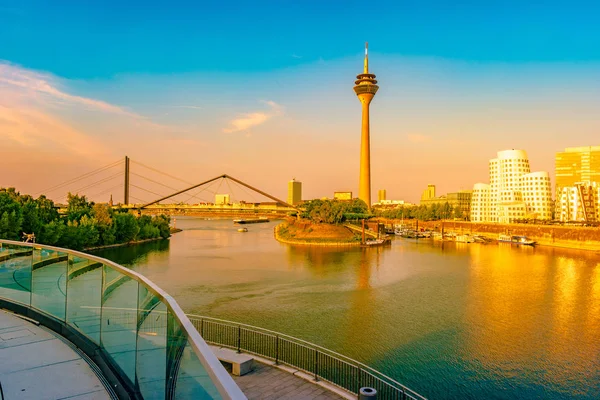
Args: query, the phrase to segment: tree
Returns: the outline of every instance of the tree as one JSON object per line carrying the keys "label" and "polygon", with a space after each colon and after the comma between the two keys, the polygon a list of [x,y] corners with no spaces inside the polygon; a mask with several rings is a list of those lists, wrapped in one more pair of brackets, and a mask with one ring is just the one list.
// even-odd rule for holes
{"label": "tree", "polygon": [[139,231],[139,227],[136,219],[134,215],[127,213],[116,213],[114,217],[115,227],[115,238],[118,243],[127,243],[135,240],[137,236]]}
{"label": "tree", "polygon": [[93,203],[88,202],[86,196],[80,196],[76,194],[72,194],[69,192],[67,196],[67,219],[70,221],[79,221],[84,215],[91,216]]}
{"label": "tree", "polygon": [[19,240],[22,232],[23,214],[21,206],[18,201],[19,195],[14,191],[14,187],[7,189],[0,189],[0,238],[12,240]]}

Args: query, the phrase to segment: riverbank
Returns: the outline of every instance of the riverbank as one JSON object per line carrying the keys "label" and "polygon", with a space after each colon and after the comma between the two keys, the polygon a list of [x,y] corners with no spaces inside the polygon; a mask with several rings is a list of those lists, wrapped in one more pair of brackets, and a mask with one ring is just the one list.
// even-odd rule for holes
{"label": "riverbank", "polygon": [[283,243],[297,245],[326,246],[333,246],[352,247],[361,245],[361,238],[349,229],[343,226],[321,223],[323,224],[316,224],[309,221],[300,221],[293,219],[288,219],[283,222],[275,226],[274,231],[275,239]]}
{"label": "riverbank", "polygon": [[[592,251],[600,251],[600,228],[594,227],[579,227],[544,225],[479,223],[464,221],[431,221],[427,222],[419,221],[418,226],[423,229],[435,231],[455,232],[461,234],[477,234],[497,238],[499,234],[504,234],[524,236],[536,241],[538,245],[553,247]],[[390,224],[400,224],[402,220],[379,219],[381,223]],[[403,220],[404,224],[415,226],[415,220]]]}

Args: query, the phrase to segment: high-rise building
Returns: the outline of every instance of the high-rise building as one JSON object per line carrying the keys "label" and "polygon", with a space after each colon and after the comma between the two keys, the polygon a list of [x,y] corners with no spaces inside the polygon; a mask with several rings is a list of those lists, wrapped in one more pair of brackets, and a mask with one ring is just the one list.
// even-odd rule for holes
{"label": "high-rise building", "polygon": [[432,184],[428,184],[427,189],[424,190],[421,197],[421,201],[425,201],[427,200],[434,199],[436,195],[436,186]]}
{"label": "high-rise building", "polygon": [[600,146],[588,146],[584,147],[578,147],[566,148],[564,152],[557,152],[555,160],[556,188],[564,187],[573,186],[577,183],[584,182],[600,182]]}
{"label": "high-rise building", "polygon": [[295,178],[288,182],[288,194],[287,203],[292,205],[296,205],[302,201],[302,183],[295,180]]}
{"label": "high-rise building", "polygon": [[381,202],[386,200],[386,190],[384,189],[380,189],[378,192],[378,203],[382,203]]}
{"label": "high-rise building", "polygon": [[474,185],[471,203],[471,221],[478,222],[487,222],[510,223],[517,219],[538,219],[547,220],[552,218],[552,201],[550,177],[548,172],[530,172],[529,161],[525,150],[505,150],[497,153],[497,158],[489,160],[490,185],[479,183]]}
{"label": "high-rise building", "polygon": [[368,42],[365,48],[364,69],[363,73],[358,75],[355,83],[354,90],[362,105],[361,145],[360,158],[359,189],[359,199],[363,200],[370,209],[371,205],[370,161],[370,135],[369,112],[369,105],[378,90],[377,82],[375,74],[370,74],[368,70]]}
{"label": "high-rise building", "polygon": [[228,194],[216,194],[215,197],[215,204],[222,205],[226,204],[230,204],[230,195]]}
{"label": "high-rise building", "polygon": [[596,222],[600,217],[600,146],[588,146],[567,148],[562,152],[557,152],[555,160],[556,188],[555,219],[562,221]]}
{"label": "high-rise building", "polygon": [[431,205],[436,204],[441,205],[448,203],[453,211],[458,207],[460,210],[460,218],[468,218],[470,214],[471,204],[473,191],[469,190],[463,190],[442,195],[438,197],[435,196],[435,185],[429,184],[427,188],[422,194],[420,204],[423,205]]}

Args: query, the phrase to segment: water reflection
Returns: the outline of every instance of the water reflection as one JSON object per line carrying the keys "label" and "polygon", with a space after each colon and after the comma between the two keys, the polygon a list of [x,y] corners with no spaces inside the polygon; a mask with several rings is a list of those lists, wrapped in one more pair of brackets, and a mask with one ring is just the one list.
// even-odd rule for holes
{"label": "water reflection", "polygon": [[595,398],[600,388],[600,254],[558,249],[407,240],[394,240],[392,247],[343,249],[284,245],[273,240],[274,223],[250,225],[248,233],[238,233],[231,220],[178,219],[178,226],[185,230],[168,241],[103,251],[101,255],[136,268],[174,296],[186,311],[245,322],[284,332],[314,342],[370,364],[427,396],[434,399],[477,398],[561,399],[566,397]]}

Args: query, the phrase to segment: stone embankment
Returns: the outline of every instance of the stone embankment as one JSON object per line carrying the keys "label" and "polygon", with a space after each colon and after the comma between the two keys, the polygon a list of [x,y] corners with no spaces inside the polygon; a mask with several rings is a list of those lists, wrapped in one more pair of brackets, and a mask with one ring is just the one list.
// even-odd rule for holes
{"label": "stone embankment", "polygon": [[308,221],[299,221],[291,218],[275,226],[274,231],[275,239],[283,243],[297,245],[352,247],[361,245],[360,237],[356,235],[349,229],[343,226],[328,224],[315,224]]}
{"label": "stone embankment", "polygon": [[[419,222],[419,228],[441,231],[442,227],[447,232],[454,232],[468,234],[475,234],[484,235],[493,238],[497,238],[499,234],[505,234],[525,236],[536,241],[539,245],[583,250],[600,251],[600,228],[596,227],[583,227],[544,225],[521,224],[506,224],[478,223],[462,221],[431,221],[429,222]],[[400,223],[399,220],[387,220],[386,223]],[[404,222],[414,225],[414,221],[405,221]]]}

